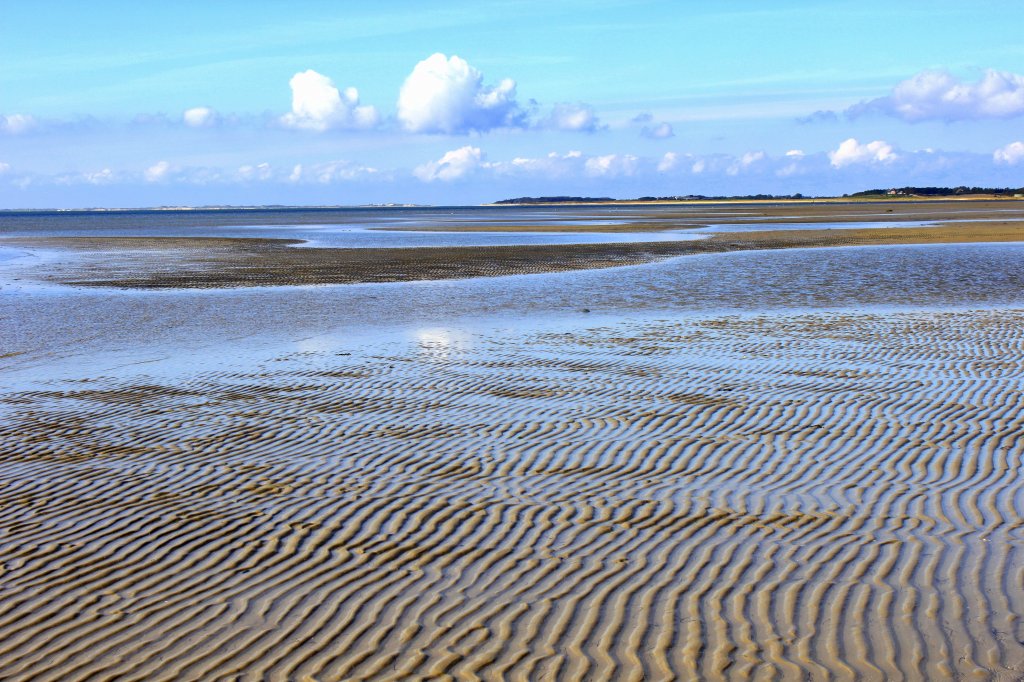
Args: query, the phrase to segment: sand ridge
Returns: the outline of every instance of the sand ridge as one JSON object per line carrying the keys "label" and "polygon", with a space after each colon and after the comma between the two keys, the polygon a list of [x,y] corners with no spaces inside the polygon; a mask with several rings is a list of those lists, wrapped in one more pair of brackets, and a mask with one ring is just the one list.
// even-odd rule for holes
{"label": "sand ridge", "polygon": [[568,271],[640,264],[686,255],[751,250],[911,244],[1024,241],[1024,220],[994,220],[918,227],[871,229],[779,230],[712,234],[708,239],[685,241],[421,248],[293,248],[295,240],[225,238],[103,237],[8,238],[7,243],[74,251],[80,255],[59,263],[48,263],[46,272],[33,274],[53,282],[75,286],[156,289],[335,284],[450,279]]}

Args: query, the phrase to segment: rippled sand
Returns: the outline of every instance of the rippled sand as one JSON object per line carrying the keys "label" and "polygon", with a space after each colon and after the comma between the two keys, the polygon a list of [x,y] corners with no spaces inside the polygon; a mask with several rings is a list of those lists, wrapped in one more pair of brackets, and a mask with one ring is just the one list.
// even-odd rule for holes
{"label": "rippled sand", "polygon": [[0,679],[625,679],[1021,679],[1024,675],[1024,557],[1022,551],[1024,420],[1024,310],[894,313],[829,313],[658,320],[516,333],[425,334],[416,342],[369,343],[346,350],[296,351],[236,369],[147,374],[145,368],[37,382],[0,395],[0,547]]}

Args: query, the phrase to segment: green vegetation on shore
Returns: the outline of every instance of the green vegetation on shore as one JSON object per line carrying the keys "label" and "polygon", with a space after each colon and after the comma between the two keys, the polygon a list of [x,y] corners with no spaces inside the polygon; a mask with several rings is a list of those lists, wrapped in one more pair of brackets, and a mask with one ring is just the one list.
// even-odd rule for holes
{"label": "green vegetation on shore", "polygon": [[495,201],[497,205],[607,203],[722,201],[779,201],[870,198],[909,197],[926,197],[930,198],[978,196],[1024,198],[1024,188],[994,188],[960,186],[956,187],[909,187],[866,190],[840,196],[808,196],[798,193],[786,195],[762,194],[740,195],[702,195],[644,196],[633,199],[621,199],[569,196],[523,197]]}
{"label": "green vegetation on shore", "polygon": [[942,187],[909,187],[885,189],[871,189],[843,196],[855,197],[914,196],[926,197],[967,196],[976,195],[1009,196],[1024,197],[1024,188],[992,188],[959,186],[954,188]]}

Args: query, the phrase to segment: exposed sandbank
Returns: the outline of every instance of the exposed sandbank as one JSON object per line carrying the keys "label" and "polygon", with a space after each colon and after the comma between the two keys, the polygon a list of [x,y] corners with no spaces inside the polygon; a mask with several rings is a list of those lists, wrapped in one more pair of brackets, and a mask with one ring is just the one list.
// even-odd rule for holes
{"label": "exposed sandbank", "polygon": [[432,248],[293,248],[295,240],[149,237],[63,237],[7,240],[22,245],[75,250],[83,256],[47,266],[47,272],[35,274],[50,281],[78,286],[152,289],[335,284],[450,279],[566,271],[640,264],[677,256],[748,250],[878,245],[1024,241],[1024,220],[1003,220],[905,228],[809,230],[717,233],[703,240],[559,245],[532,245]]}

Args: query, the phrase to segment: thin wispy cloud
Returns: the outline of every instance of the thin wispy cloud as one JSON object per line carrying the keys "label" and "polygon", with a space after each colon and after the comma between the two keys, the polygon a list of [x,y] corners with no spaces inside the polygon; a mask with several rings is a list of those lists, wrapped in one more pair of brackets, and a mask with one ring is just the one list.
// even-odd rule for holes
{"label": "thin wispy cloud", "polygon": [[632,119],[632,123],[641,125],[640,134],[643,137],[656,140],[661,139],[666,139],[676,136],[673,127],[670,123],[662,121],[655,121],[653,114],[647,112],[643,112]]}

